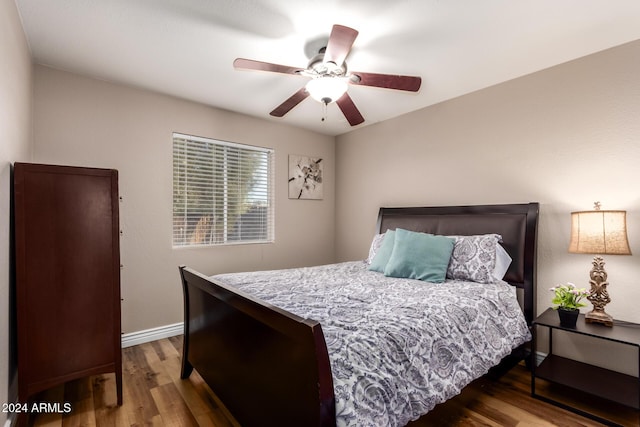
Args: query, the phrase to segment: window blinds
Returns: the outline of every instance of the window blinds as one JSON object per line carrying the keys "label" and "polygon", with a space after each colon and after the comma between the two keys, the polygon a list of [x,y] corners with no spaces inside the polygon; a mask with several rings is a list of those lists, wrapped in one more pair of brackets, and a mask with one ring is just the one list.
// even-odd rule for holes
{"label": "window blinds", "polygon": [[273,175],[274,151],[270,149],[174,133],[173,138],[173,247],[211,245],[235,243],[261,243],[273,241]]}

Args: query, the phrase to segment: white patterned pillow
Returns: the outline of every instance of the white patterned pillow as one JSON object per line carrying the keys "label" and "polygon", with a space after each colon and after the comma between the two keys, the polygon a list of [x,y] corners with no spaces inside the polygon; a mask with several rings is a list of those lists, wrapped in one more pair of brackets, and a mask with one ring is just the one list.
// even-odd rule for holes
{"label": "white patterned pillow", "polygon": [[496,247],[502,238],[499,234],[486,234],[484,235],[462,236],[447,236],[455,239],[453,251],[447,271],[447,278],[461,280],[466,280],[481,283],[494,283],[496,279],[493,274],[496,266]]}
{"label": "white patterned pillow", "polygon": [[375,256],[380,247],[381,246],[384,239],[384,233],[381,234],[376,234],[373,238],[372,242],[370,246],[368,258],[367,257],[366,262],[367,264],[371,264],[371,262]]}

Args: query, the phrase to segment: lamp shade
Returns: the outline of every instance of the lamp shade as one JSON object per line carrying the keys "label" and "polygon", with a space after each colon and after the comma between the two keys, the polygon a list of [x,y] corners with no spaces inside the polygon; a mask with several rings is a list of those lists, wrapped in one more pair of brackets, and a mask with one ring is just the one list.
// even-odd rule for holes
{"label": "lamp shade", "polygon": [[569,249],[569,253],[606,254],[629,255],[631,254],[627,236],[626,217],[626,211],[600,210],[571,212],[571,235]]}

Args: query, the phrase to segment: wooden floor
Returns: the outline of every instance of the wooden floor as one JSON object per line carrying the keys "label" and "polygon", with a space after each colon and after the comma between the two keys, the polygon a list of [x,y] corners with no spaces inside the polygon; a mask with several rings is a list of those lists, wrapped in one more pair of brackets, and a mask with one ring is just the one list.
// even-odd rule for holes
{"label": "wooden floor", "polygon": [[[28,424],[38,426],[207,426],[223,427],[237,426],[196,372],[187,380],[179,379],[182,337],[178,336],[123,349],[123,407],[116,406],[115,379],[114,374],[97,376],[70,382],[42,393],[36,397],[35,402],[60,403],[60,409],[67,402],[72,409],[68,414],[52,413],[31,414]],[[497,381],[483,378],[468,386],[459,396],[439,406],[416,422],[410,423],[409,427],[448,426],[600,426],[602,425],[530,397],[530,374],[524,366],[518,365]],[[617,417],[617,421],[625,426],[638,426],[638,411],[629,411],[621,415],[617,409],[604,407],[605,414]],[[550,387],[539,386],[539,390],[553,392]],[[271,427],[266,419],[264,427]]]}

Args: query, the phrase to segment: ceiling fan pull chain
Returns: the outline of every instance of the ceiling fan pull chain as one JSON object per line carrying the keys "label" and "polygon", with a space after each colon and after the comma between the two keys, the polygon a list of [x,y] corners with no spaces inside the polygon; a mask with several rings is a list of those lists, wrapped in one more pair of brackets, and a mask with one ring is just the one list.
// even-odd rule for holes
{"label": "ceiling fan pull chain", "polygon": [[323,123],[326,119],[327,115],[327,103],[325,102],[321,102],[322,107],[322,115],[321,120]]}

